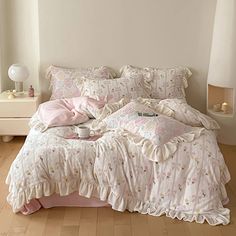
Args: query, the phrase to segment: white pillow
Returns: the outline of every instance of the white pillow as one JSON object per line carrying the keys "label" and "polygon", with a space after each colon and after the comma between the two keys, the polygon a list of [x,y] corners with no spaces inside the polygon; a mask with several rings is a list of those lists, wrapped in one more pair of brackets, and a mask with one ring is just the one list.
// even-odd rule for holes
{"label": "white pillow", "polygon": [[155,99],[178,98],[185,98],[185,90],[188,86],[187,80],[192,74],[188,68],[184,67],[178,67],[162,69],[160,68],[150,68],[152,67],[142,68],[135,67],[128,65],[121,67],[121,76],[127,78],[131,79],[135,79],[138,77],[142,77],[145,82],[145,86],[150,89],[150,97]]}
{"label": "white pillow", "polygon": [[[113,128],[115,132],[119,132],[122,137],[126,137],[129,141],[135,144],[136,146],[141,148],[140,150],[146,158],[152,161],[161,162],[173,156],[178,147],[179,143],[186,142],[190,142],[201,135],[205,128],[192,127],[180,122],[179,121],[155,111],[150,107],[146,105],[142,104],[138,101],[132,101],[112,114],[108,116],[95,126],[97,129],[103,132]],[[159,115],[151,117],[139,116],[137,112],[159,113]],[[154,106],[156,111],[158,107],[162,112],[162,106]],[[172,116],[172,113],[168,114]]]}
{"label": "white pillow", "polygon": [[122,128],[127,130],[132,133],[137,134],[147,139],[151,140],[154,144],[158,145],[162,145],[166,143],[174,137],[181,136],[182,134],[191,132],[195,130],[195,128],[186,125],[170,117],[160,114],[160,112],[158,116],[149,117],[143,116],[139,116],[137,112],[153,113],[153,109],[147,106],[136,101],[132,101],[126,105],[122,108],[104,119],[102,123],[105,123],[107,128],[115,129],[116,128]]}
{"label": "white pillow", "polygon": [[158,68],[149,68],[152,73],[152,80],[150,81],[151,87],[151,97],[154,98],[164,99],[169,98],[185,98],[185,90],[188,86],[188,82],[187,80],[192,74],[190,70],[188,68],[184,67],[177,67],[173,68],[162,69]]}
{"label": "white pillow", "polygon": [[82,96],[86,96],[94,98],[98,100],[103,100],[109,103],[117,102],[123,98],[132,99],[140,97],[146,98],[150,97],[149,96],[150,91],[145,87],[143,79],[141,77],[134,80],[132,80],[125,78],[118,78],[111,80],[96,80],[84,79],[82,88],[81,93]]}
{"label": "white pillow", "polygon": [[207,129],[220,129],[220,127],[218,123],[210,117],[206,115],[195,109],[189,105],[188,105],[184,99],[165,99],[160,101],[159,105],[161,105],[170,109],[175,112],[174,113],[174,118],[188,125],[195,126],[203,126]]}

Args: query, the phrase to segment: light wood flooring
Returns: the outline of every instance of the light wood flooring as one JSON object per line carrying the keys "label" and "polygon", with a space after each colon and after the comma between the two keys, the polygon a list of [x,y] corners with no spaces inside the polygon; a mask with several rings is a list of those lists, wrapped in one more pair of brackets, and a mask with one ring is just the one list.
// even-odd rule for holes
{"label": "light wood flooring", "polygon": [[5,182],[5,178],[12,162],[24,142],[24,137],[18,137],[9,143],[4,143],[0,142],[0,236],[11,236],[15,235],[26,236],[55,236],[59,235],[64,236],[72,236],[76,235],[83,236],[93,236],[97,235],[102,236],[157,236],[207,236],[236,236],[236,147],[222,145],[220,146],[231,173],[232,179],[230,183],[227,187],[230,202],[227,207],[231,209],[231,224],[224,226],[210,226],[206,224],[189,223],[177,220],[173,220],[164,216],[160,217],[155,217],[128,212],[122,213],[114,211],[109,208],[61,208],[43,209],[29,216],[24,216],[20,214],[13,214],[10,207],[6,202],[6,198],[8,191]]}

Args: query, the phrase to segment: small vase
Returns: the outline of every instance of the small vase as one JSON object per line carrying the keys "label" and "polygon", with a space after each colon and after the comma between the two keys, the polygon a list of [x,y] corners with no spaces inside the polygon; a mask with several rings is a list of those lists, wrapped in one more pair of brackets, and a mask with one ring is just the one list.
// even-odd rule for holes
{"label": "small vase", "polygon": [[28,91],[28,96],[30,97],[34,97],[34,88],[31,86],[33,85],[31,85]]}

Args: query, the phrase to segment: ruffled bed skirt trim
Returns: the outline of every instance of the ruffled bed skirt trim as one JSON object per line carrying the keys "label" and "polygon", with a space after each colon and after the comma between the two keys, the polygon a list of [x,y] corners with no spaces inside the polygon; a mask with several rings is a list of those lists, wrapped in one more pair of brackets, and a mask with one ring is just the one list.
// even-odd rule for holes
{"label": "ruffled bed skirt trim", "polygon": [[[191,222],[195,221],[198,223],[204,223],[205,220],[211,225],[217,225],[221,224],[225,225],[230,222],[230,213],[229,209],[221,207],[221,208],[202,213],[197,213],[191,214],[187,212],[183,211],[178,211],[174,209],[168,209],[154,203],[150,202],[143,202],[133,198],[128,198],[120,196],[113,192],[111,188],[106,186],[98,186],[94,183],[90,183],[80,182],[76,180],[68,182],[58,183],[52,183],[44,182],[27,188],[23,191],[16,192],[15,184],[11,184],[11,179],[9,175],[5,183],[10,184],[9,188],[10,192],[7,198],[7,200],[12,207],[14,213],[21,211],[25,204],[29,203],[33,199],[38,199],[45,196],[49,196],[55,193],[59,194],[61,196],[66,196],[76,191],[82,196],[87,198],[94,197],[98,198],[103,201],[105,201],[111,205],[112,209],[123,212],[127,209],[131,212],[135,211],[143,214],[147,214],[155,216],[165,215],[172,218],[172,219],[177,218],[180,220]],[[222,203],[227,201],[225,194],[225,187],[223,183],[221,186],[221,190],[222,196],[226,199],[221,199]],[[228,173],[225,173],[223,182],[225,183],[229,181],[230,177]]]}

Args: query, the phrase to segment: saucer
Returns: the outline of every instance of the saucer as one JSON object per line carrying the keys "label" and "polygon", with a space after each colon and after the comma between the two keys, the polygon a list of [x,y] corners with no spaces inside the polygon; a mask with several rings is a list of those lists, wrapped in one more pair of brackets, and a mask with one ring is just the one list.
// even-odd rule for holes
{"label": "saucer", "polygon": [[84,138],[80,137],[76,134],[73,134],[68,136],[67,135],[66,139],[75,139],[80,140],[91,141],[95,141],[101,137],[103,136],[101,135],[97,135],[91,136]]}

